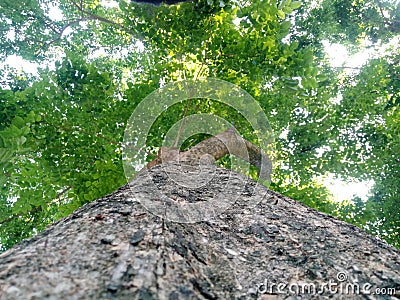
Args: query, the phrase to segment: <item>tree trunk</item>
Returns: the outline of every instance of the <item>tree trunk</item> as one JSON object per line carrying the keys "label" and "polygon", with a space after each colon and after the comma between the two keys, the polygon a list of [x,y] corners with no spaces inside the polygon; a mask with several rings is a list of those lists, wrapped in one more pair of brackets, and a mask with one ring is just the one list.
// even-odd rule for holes
{"label": "tree trunk", "polygon": [[[400,252],[353,226],[309,208],[298,202],[278,194],[235,172],[209,166],[201,166],[201,172],[207,180],[197,186],[190,178],[191,171],[200,171],[198,166],[180,166],[174,163],[154,167],[114,193],[84,206],[31,239],[25,241],[0,255],[0,299],[299,299],[394,299],[400,290]],[[373,295],[380,290],[384,295]]]}

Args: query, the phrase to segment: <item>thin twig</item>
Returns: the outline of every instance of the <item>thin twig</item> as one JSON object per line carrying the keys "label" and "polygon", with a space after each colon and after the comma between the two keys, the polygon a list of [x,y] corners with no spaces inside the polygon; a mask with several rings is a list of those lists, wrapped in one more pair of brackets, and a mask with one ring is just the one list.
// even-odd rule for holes
{"label": "thin twig", "polygon": [[25,212],[18,213],[11,216],[5,219],[0,221],[0,225],[2,225],[6,223],[8,223],[16,219],[17,218],[29,213],[32,214],[39,212],[41,210],[41,206],[36,206],[38,207],[34,207],[32,210]]}
{"label": "thin twig", "polygon": [[65,189],[58,193],[56,197],[60,199],[60,197],[68,191],[74,186],[71,185],[65,188]]}
{"label": "thin twig", "polygon": [[182,132],[184,124],[186,120],[187,114],[190,106],[191,100],[190,98],[187,103],[187,104],[182,121],[180,125],[178,133],[173,145],[173,148],[176,148],[178,144],[178,142]]}
{"label": "thin twig", "polygon": [[101,21],[101,22],[109,24],[116,26],[125,31],[131,33],[129,34],[135,35],[135,32],[118,23],[108,19],[94,14],[83,9],[82,0],[80,5],[73,0],[70,0],[77,9],[82,13],[82,18],[85,14],[89,19],[96,20]]}

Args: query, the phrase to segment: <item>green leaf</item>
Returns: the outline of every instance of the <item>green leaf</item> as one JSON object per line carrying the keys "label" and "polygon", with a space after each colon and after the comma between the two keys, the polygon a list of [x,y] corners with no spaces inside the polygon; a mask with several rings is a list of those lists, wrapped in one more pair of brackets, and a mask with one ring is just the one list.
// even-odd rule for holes
{"label": "green leaf", "polygon": [[285,17],[286,16],[284,11],[282,10],[278,10],[278,12],[277,13],[279,18],[284,19]]}
{"label": "green leaf", "polygon": [[302,2],[298,1],[293,1],[290,5],[290,7],[294,10],[299,8],[302,4]]}
{"label": "green leaf", "polygon": [[19,116],[16,116],[13,121],[12,123],[14,123],[12,124],[19,128],[23,128],[21,127],[25,126],[25,122],[24,119]]}
{"label": "green leaf", "polygon": [[11,149],[7,148],[0,148],[0,163],[4,163],[9,161],[11,158],[14,152]]}

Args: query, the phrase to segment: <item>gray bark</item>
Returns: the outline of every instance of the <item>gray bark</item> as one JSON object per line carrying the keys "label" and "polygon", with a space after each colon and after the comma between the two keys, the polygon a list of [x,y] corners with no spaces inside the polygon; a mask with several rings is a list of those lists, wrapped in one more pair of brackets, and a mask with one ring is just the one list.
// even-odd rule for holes
{"label": "gray bark", "polygon": [[[400,290],[400,255],[399,251],[355,227],[307,207],[298,202],[269,190],[237,173],[209,166],[201,166],[203,177],[210,179],[196,187],[190,179],[190,173],[195,166],[188,166],[182,169],[176,164],[170,164],[166,173],[162,164],[154,167],[114,193],[84,206],[31,239],[25,241],[0,255],[0,299],[328,299],[396,299]],[[387,294],[397,290],[397,296],[365,294],[375,292],[376,288],[386,289]],[[204,212],[208,208],[203,204],[218,205],[217,209]],[[180,172],[186,174],[178,185],[176,176]],[[190,211],[173,212],[189,204]],[[312,293],[313,284],[317,292],[325,286],[323,294]],[[293,294],[302,285],[307,289]],[[345,293],[345,287],[356,292]]]}

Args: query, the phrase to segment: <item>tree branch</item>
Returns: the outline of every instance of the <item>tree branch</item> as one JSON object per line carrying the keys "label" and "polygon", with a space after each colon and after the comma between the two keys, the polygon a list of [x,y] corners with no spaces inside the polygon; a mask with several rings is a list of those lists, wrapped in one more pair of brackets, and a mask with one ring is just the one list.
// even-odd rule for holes
{"label": "tree branch", "polygon": [[157,165],[170,161],[177,161],[190,162],[201,161],[210,164],[213,159],[215,161],[229,154],[237,156],[247,161],[259,169],[258,175],[261,180],[269,179],[272,171],[272,163],[268,155],[256,146],[240,136],[235,128],[231,128],[201,142],[187,151],[181,152],[176,148],[161,147],[157,158],[147,164],[146,168],[149,169]]}
{"label": "tree branch", "polygon": [[380,1],[381,0],[377,0],[376,2],[378,6],[382,19],[384,20],[383,23],[388,26],[391,31],[395,33],[396,33],[400,32],[400,27],[394,25],[393,23],[400,23],[396,20],[390,21],[384,14],[384,12],[382,4]]}
{"label": "tree branch", "polygon": [[6,223],[8,223],[18,218],[19,217],[23,216],[27,214],[34,214],[40,211],[43,208],[40,206],[36,206],[38,207],[34,207],[32,210],[25,212],[15,214],[5,219],[1,220],[0,221],[0,225],[2,225]]}
{"label": "tree branch", "polygon": [[56,197],[59,199],[60,199],[60,197],[68,191],[74,186],[70,185],[65,188],[65,189],[58,193]]}
{"label": "tree branch", "polygon": [[83,19],[85,15],[87,16],[86,19],[97,20],[101,22],[116,26],[121,29],[133,35],[137,35],[133,31],[118,23],[108,19],[94,14],[83,9],[83,5],[81,0],[79,4],[73,0],[69,0],[73,3],[73,5],[78,9],[79,13],[80,11]]}

